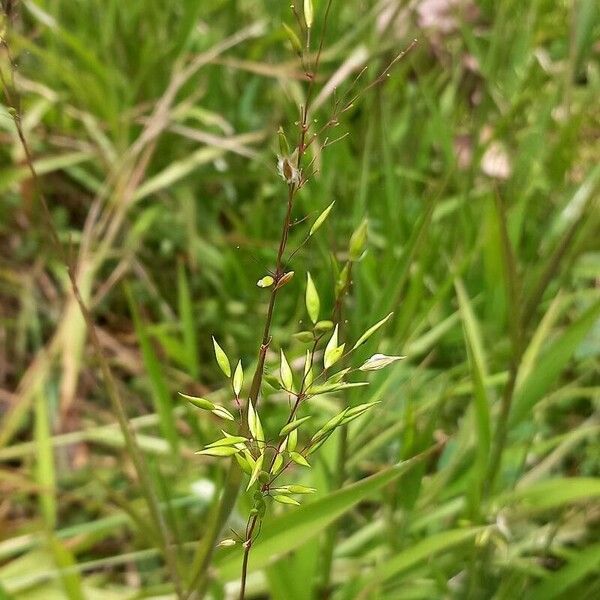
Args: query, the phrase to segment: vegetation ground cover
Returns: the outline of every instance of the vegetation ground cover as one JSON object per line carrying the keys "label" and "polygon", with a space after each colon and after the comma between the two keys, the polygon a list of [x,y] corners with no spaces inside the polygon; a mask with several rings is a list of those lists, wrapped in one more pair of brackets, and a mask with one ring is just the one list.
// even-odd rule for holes
{"label": "vegetation ground cover", "polygon": [[[377,352],[408,358],[370,376],[370,386],[314,399],[315,422],[324,423],[344,405],[380,402],[367,419],[350,423],[341,483],[336,435],[322,447],[319,461],[298,480],[319,490],[299,507],[275,507],[252,552],[247,596],[277,599],[336,598],[596,598],[600,593],[598,409],[600,333],[599,256],[600,15],[595,1],[334,1],[324,43],[315,118],[328,116],[336,87],[343,91],[364,66],[367,85],[416,37],[418,45],[348,113],[335,132],[341,139],[316,157],[315,182],[300,193],[289,247],[302,243],[308,226],[335,199],[333,210],[315,238],[295,258],[296,275],[282,291],[272,328],[274,349],[282,346],[295,369],[306,348],[291,335],[306,328],[305,281],[310,269],[325,314],[334,308],[335,259],[344,261],[351,233],[368,217],[368,250],[354,274],[346,306],[348,339],[355,339],[390,311],[394,317],[359,351],[362,360]],[[209,528],[210,506],[224,484],[224,463],[194,454],[218,436],[220,422],[182,402],[180,391],[228,403],[210,336],[251,369],[269,297],[256,283],[274,263],[286,194],[276,173],[277,129],[298,120],[305,78],[282,24],[296,26],[287,3],[223,0],[208,2],[22,0],[3,23],[2,37],[13,56],[25,133],[61,245],[75,263],[77,282],[138,441],[184,584],[193,576],[195,554]],[[6,98],[0,110],[0,596],[17,599],[175,597],[177,585],[153,530],[141,485],[60,253],[53,247]],[[237,547],[215,551],[209,590],[213,597],[236,597],[241,557]],[[261,409],[265,428],[272,429],[286,417],[288,405],[275,397]],[[242,530],[250,499],[242,495],[228,525]],[[435,454],[407,471],[402,462],[434,446]],[[315,37],[322,26],[323,1],[315,3]],[[278,356],[267,356],[267,375],[279,370]],[[3,45],[0,66],[5,77],[10,69]]]}

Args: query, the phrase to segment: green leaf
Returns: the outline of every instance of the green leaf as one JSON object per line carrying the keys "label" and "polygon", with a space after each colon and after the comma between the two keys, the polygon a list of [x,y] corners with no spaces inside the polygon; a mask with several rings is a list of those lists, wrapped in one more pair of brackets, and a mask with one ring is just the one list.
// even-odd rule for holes
{"label": "green leaf", "polygon": [[279,437],[284,437],[296,429],[301,425],[310,419],[311,419],[311,416],[307,416],[299,419],[295,419],[283,427],[279,433]]}
{"label": "green leaf", "polygon": [[312,384],[313,380],[313,355],[311,351],[307,349],[305,359],[303,377],[303,389],[306,390]]}
{"label": "green leaf", "polygon": [[215,408],[215,404],[201,397],[193,396],[179,392],[179,395],[187,400],[192,404],[198,408],[211,411]]}
{"label": "green leaf", "polygon": [[319,386],[315,386],[311,387],[308,391],[309,395],[314,396],[322,394],[329,393],[345,389],[349,389],[357,387],[362,387],[370,384],[367,382],[353,382],[351,383],[340,382],[336,383],[327,383]]}
{"label": "green leaf", "polygon": [[283,457],[281,453],[278,453],[275,458],[273,462],[273,465],[271,469],[271,474],[276,475],[279,471],[283,465]]}
{"label": "green leaf", "polygon": [[160,191],[168,188],[191,173],[197,170],[200,165],[210,163],[224,154],[224,149],[209,146],[207,147],[202,147],[178,161],[170,162],[166,168],[155,175],[145,180],[143,184],[138,187],[134,195],[134,200],[138,201]]}
{"label": "green leaf", "polygon": [[290,451],[290,459],[295,463],[302,466],[309,467],[310,467],[310,465],[303,455],[295,451]]}
{"label": "green leaf", "polygon": [[143,322],[133,295],[127,286],[126,293],[137,337],[139,341],[144,365],[150,382],[150,389],[156,411],[159,416],[160,429],[164,437],[168,440],[174,456],[178,456],[179,438],[171,394],[166,382],[161,365],[151,342],[145,323]]}
{"label": "green leaf", "polygon": [[[288,140],[282,127],[280,126],[278,130],[278,135],[280,155],[282,156],[288,156],[290,153],[290,149]],[[288,36],[293,47],[297,52],[301,53],[302,51],[301,44],[299,39],[296,34],[287,24],[283,23],[284,30]]]}
{"label": "green leaf", "polygon": [[231,369],[229,360],[227,356],[216,340],[213,335],[212,340],[216,359],[218,364],[222,371],[228,378],[231,377]]}
{"label": "green leaf", "polygon": [[338,346],[338,326],[336,325],[334,332],[327,345],[325,349],[324,358],[324,365],[325,369],[327,369],[335,364],[341,357],[345,348],[345,344]]}
{"label": "green leaf", "polygon": [[285,504],[300,506],[300,502],[289,496],[278,494],[273,496],[272,496],[274,500],[280,503]]}
{"label": "green leaf", "polygon": [[600,316],[600,301],[598,300],[549,345],[527,377],[521,384],[515,394],[514,402],[510,420],[512,426],[524,419],[531,410],[543,397],[559,376],[584,338],[589,332]]}
{"label": "green leaf", "polygon": [[312,343],[314,340],[314,336],[312,332],[310,331],[299,331],[301,332],[294,333],[292,337],[303,343]]}
{"label": "green leaf", "polygon": [[294,494],[311,494],[316,492],[316,488],[308,487],[302,485],[293,484],[289,485],[281,486],[272,490],[277,493]]}
{"label": "green leaf", "polygon": [[235,420],[234,416],[225,408],[221,406],[215,406],[215,407],[211,412],[217,416],[221,418],[233,421]]}
{"label": "green leaf", "polygon": [[330,419],[315,433],[311,439],[311,441],[317,441],[324,435],[332,431],[341,424],[349,409],[347,408],[342,411]]}
{"label": "green leaf", "polygon": [[306,309],[313,324],[316,324],[318,320],[320,308],[320,301],[319,296],[311,276],[309,272],[307,274],[307,281],[305,299]]}
{"label": "green leaf", "polygon": [[217,416],[229,420],[235,420],[232,414],[225,408],[221,406],[215,404],[201,397],[197,397],[189,395],[179,392],[179,395],[187,400],[196,407],[204,410],[208,410]]}
{"label": "green leaf", "polygon": [[209,447],[197,452],[195,454],[212,456],[219,457],[224,457],[231,456],[241,451],[238,448],[230,446],[220,446],[216,447]]}
{"label": "green leaf", "polygon": [[[84,589],[81,573],[78,569],[77,561],[71,550],[67,547],[63,541],[50,534],[48,536],[49,547],[52,553],[55,563],[59,570],[59,574],[62,585],[66,593],[66,597],[70,600],[84,600],[88,597]],[[0,586],[0,598],[2,598],[2,589]]]}
{"label": "green leaf", "polygon": [[35,396],[35,420],[34,431],[37,456],[35,468],[36,482],[40,490],[38,499],[39,503],[39,512],[43,518],[45,527],[50,531],[55,527],[57,515],[56,480],[54,452],[52,441],[51,419],[49,413],[49,407],[56,401],[54,388],[50,388],[45,394],[38,390]]}
{"label": "green leaf", "polygon": [[253,467],[251,475],[246,491],[248,491],[257,480],[259,475],[261,471],[264,460],[264,452],[260,454]]}
{"label": "green leaf", "polygon": [[[491,442],[490,402],[485,384],[488,375],[482,337],[480,328],[467,293],[461,280],[457,278],[455,285],[463,327],[472,379],[474,394],[473,393],[477,439],[476,450],[477,454],[476,475],[480,489],[483,484],[487,469]],[[479,505],[478,495],[474,504]]]}
{"label": "green leaf", "polygon": [[364,343],[381,327],[390,319],[394,312],[390,312],[386,317],[375,324],[366,331],[357,341],[351,350],[354,350]]}
{"label": "green leaf", "polygon": [[245,459],[249,465],[250,467],[250,471],[252,471],[253,470],[256,463],[256,459],[255,459],[247,448],[244,448],[242,451],[243,454]]}
{"label": "green leaf", "polygon": [[189,287],[186,272],[184,265],[180,262],[178,266],[178,304],[184,342],[186,361],[189,374],[196,380],[199,376],[198,344],[197,339],[192,297]]}
{"label": "green leaf", "polygon": [[287,440],[287,448],[290,452],[295,450],[297,446],[298,436],[298,429],[296,428],[289,433]]}
{"label": "green leaf", "polygon": [[293,375],[291,369],[282,349],[280,352],[280,376],[282,384],[285,389],[289,391],[293,391]]}
{"label": "green leaf", "polygon": [[538,511],[550,509],[570,503],[592,498],[600,497],[600,478],[584,477],[563,477],[545,480],[502,494],[494,499],[494,506],[502,507],[508,505],[518,504],[520,508],[526,511]]}
{"label": "green leaf", "polygon": [[555,572],[551,573],[545,579],[530,590],[527,595],[527,600],[551,600],[555,598],[566,598],[568,590],[589,575],[597,574],[600,567],[600,542],[586,548],[578,552],[573,552],[569,558],[568,563]]}
{"label": "green leaf", "polygon": [[246,458],[242,456],[239,453],[234,455],[236,460],[238,463],[243,472],[249,475],[253,474],[252,473],[252,467]]}
{"label": "green leaf", "polygon": [[315,221],[311,228],[310,227],[309,236],[312,236],[322,225],[325,221],[329,215],[336,201],[333,201],[319,216]]}
{"label": "green leaf", "polygon": [[360,260],[365,252],[367,243],[368,223],[365,218],[358,227],[352,234],[349,245],[349,260],[355,262]]}
{"label": "green leaf", "polygon": [[363,414],[368,410],[381,402],[382,401],[371,401],[373,402],[364,403],[351,408],[347,409],[344,416],[343,421],[345,423]]}
{"label": "green leaf", "polygon": [[261,422],[258,413],[256,412],[251,400],[248,400],[248,426],[251,433],[253,437],[258,443],[260,448],[264,447],[265,442],[264,438],[264,434]]}
{"label": "green leaf", "polygon": [[[249,571],[257,571],[291,551],[302,546],[309,540],[316,537],[329,525],[357,504],[375,493],[391,482],[398,479],[428,458],[432,452],[429,451],[334,492],[264,523],[260,536],[252,548],[252,559],[249,565]],[[234,550],[216,557],[215,564],[222,581],[231,581],[239,578],[242,556]]]}
{"label": "green leaf", "polygon": [[223,446],[233,446],[248,441],[246,437],[240,436],[231,436],[227,435],[227,436],[216,441],[208,445],[207,448],[211,448]]}
{"label": "green leaf", "polygon": [[434,534],[419,542],[410,544],[408,548],[397,553],[391,558],[379,564],[373,571],[366,581],[361,596],[370,597],[369,593],[382,583],[401,572],[431,558],[437,553],[445,551],[457,545],[465,542],[473,538],[485,528],[479,527],[463,529],[449,530],[438,534]]}
{"label": "green leaf", "polygon": [[318,321],[315,325],[315,330],[321,332],[328,331],[334,328],[334,324],[332,321],[328,320],[320,320],[322,321]]}
{"label": "green leaf", "polygon": [[237,398],[239,397],[243,383],[244,376],[241,359],[239,360],[234,373],[233,378],[233,384],[232,382],[234,392]]}

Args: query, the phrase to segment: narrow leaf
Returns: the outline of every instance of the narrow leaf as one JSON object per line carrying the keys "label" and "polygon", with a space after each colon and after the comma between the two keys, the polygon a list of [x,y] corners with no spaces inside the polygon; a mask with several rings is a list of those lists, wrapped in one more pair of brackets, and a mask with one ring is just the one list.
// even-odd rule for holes
{"label": "narrow leaf", "polygon": [[239,453],[234,455],[236,460],[238,463],[243,472],[249,475],[252,473],[252,467],[245,457],[241,456]]}
{"label": "narrow leaf", "polygon": [[309,467],[310,467],[310,465],[306,459],[299,453],[295,451],[291,451],[290,454],[290,459],[295,463],[302,466]]}
{"label": "narrow leaf", "polygon": [[213,456],[218,457],[224,457],[231,456],[238,453],[240,451],[238,448],[230,446],[221,446],[217,447],[210,447],[200,451],[197,451],[196,454],[203,455]]}
{"label": "narrow leaf", "polygon": [[224,419],[228,420],[233,421],[235,420],[234,416],[226,408],[219,406],[215,406],[215,407],[211,412],[217,416]]}
{"label": "narrow leaf", "polygon": [[[473,382],[475,418],[475,422],[477,434],[477,457],[476,472],[480,487],[483,483],[489,458],[491,431],[490,402],[485,384],[487,377],[487,368],[481,331],[469,298],[461,280],[457,279],[455,284],[466,343],[470,369]],[[476,506],[479,502],[479,498],[476,498]]]}
{"label": "narrow leaf", "polygon": [[390,312],[386,317],[375,324],[366,331],[358,340],[355,344],[352,349],[353,350],[357,348],[365,342],[381,327],[390,319],[394,312]]}
{"label": "narrow leaf", "polygon": [[208,445],[207,448],[211,448],[223,446],[233,446],[247,441],[247,438],[240,436],[227,436],[220,439]]}
{"label": "narrow leaf", "polygon": [[281,380],[283,387],[287,390],[293,391],[293,375],[291,369],[282,349],[280,352],[280,374]]}
{"label": "narrow leaf", "polygon": [[293,505],[300,506],[300,502],[289,496],[278,494],[273,496],[272,496],[274,500],[280,503]]}
{"label": "narrow leaf", "polygon": [[231,369],[230,365],[229,360],[226,354],[217,342],[213,335],[212,340],[216,359],[218,364],[222,371],[228,378],[231,377]]}
{"label": "narrow leaf", "polygon": [[309,236],[311,236],[320,228],[327,218],[333,207],[336,201],[333,201],[319,216],[315,221],[311,228],[309,232]]}
{"label": "narrow leaf", "polygon": [[243,384],[244,375],[243,372],[242,363],[240,359],[234,372],[233,381],[233,389],[236,396],[238,398]]}
{"label": "narrow leaf", "polygon": [[527,596],[528,600],[548,600],[566,598],[569,589],[589,576],[592,577],[594,572],[598,573],[600,569],[600,543],[596,543],[578,552],[573,553],[569,558],[568,563],[549,575],[529,591]]}
{"label": "narrow leaf", "polygon": [[324,358],[324,365],[325,369],[326,369],[333,365],[340,358],[341,354],[338,348],[342,347],[342,354],[344,345],[338,347],[338,326],[336,325],[333,333],[325,349]]}
{"label": "narrow leaf", "polygon": [[311,419],[311,416],[307,416],[296,420],[292,421],[283,427],[279,433],[279,437],[284,437],[288,435],[288,434],[296,429],[301,425],[310,419]]}
{"label": "narrow leaf", "polygon": [[342,411],[330,419],[315,433],[311,439],[311,441],[316,441],[325,434],[330,432],[334,430],[342,421],[346,415],[349,409],[347,408]]}
{"label": "narrow leaf", "polygon": [[275,490],[276,491],[284,490],[288,493],[297,494],[311,494],[316,492],[316,488],[309,487],[301,485],[295,484],[291,484],[293,485],[288,485],[280,487]]}
{"label": "narrow leaf", "polygon": [[248,401],[248,426],[251,433],[253,437],[258,443],[259,447],[263,448],[265,443],[263,430],[261,422],[258,414],[255,410],[253,405],[251,401]]}
{"label": "narrow leaf", "polygon": [[376,567],[369,578],[363,592],[365,598],[369,591],[399,573],[430,558],[438,552],[442,552],[473,538],[485,528],[475,527],[477,528],[460,529],[445,531],[441,533],[432,535],[419,542],[411,544],[409,548],[397,553],[391,558],[383,562]]}
{"label": "narrow leaf", "polygon": [[298,436],[298,429],[296,428],[291,431],[287,439],[287,448],[290,452],[295,450],[297,446]]}
{"label": "narrow leaf", "polygon": [[203,398],[189,395],[179,392],[179,395],[187,400],[192,404],[198,408],[211,411],[215,408],[215,404]]}
{"label": "narrow leaf", "polygon": [[248,491],[257,480],[263,465],[264,459],[264,453],[261,453],[259,457],[256,461],[254,465],[248,485],[245,491]]}
{"label": "narrow leaf", "polygon": [[575,321],[566,328],[564,332],[551,343],[540,357],[528,377],[524,379],[515,394],[513,409],[510,420],[512,427],[526,417],[529,412],[551,387],[564,369],[574,352],[600,316],[600,300],[593,304]]}
{"label": "narrow leaf", "polygon": [[273,462],[273,465],[271,469],[271,473],[272,475],[276,475],[280,470],[283,465],[283,458],[282,454],[278,453]]}
{"label": "narrow leaf", "polygon": [[380,403],[382,401],[371,401],[373,402],[364,403],[348,409],[346,410],[344,420],[348,418],[354,417],[362,414],[374,406]]}
{"label": "narrow leaf", "polygon": [[307,274],[307,280],[305,300],[307,311],[312,322],[316,324],[318,320],[320,308],[320,301],[319,296],[311,276],[309,272]]}

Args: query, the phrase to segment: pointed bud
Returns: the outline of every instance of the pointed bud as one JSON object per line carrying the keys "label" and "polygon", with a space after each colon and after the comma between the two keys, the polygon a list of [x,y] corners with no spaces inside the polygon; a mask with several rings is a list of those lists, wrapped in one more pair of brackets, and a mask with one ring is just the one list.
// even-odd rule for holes
{"label": "pointed bud", "polygon": [[367,243],[368,225],[367,221],[365,218],[354,232],[351,237],[349,245],[349,257],[351,261],[355,262],[360,260],[365,252]]}

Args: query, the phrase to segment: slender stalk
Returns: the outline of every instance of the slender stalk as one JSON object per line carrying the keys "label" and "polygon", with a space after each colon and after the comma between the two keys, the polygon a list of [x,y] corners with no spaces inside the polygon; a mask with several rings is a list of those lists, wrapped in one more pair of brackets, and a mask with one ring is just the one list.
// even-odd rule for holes
{"label": "slender stalk", "polygon": [[502,260],[506,284],[507,305],[513,318],[508,316],[511,336],[512,356],[509,371],[509,379],[503,391],[496,429],[490,456],[488,471],[488,476],[485,481],[484,490],[486,494],[492,492],[496,477],[500,469],[502,457],[508,433],[508,425],[518,373],[518,368],[523,352],[523,331],[526,326],[523,315],[519,312],[521,295],[521,283],[518,276],[515,257],[509,235],[505,210],[497,191],[494,203],[500,231]]}
{"label": "slender stalk", "polygon": [[[190,597],[195,590],[197,597],[202,597],[206,589],[208,581],[207,574],[218,539],[234,507],[240,489],[242,478],[242,471],[233,457],[229,465],[224,490],[220,501],[214,505],[209,521],[209,528],[203,538],[203,542],[198,548],[192,565],[190,583],[186,597]],[[264,371],[264,365],[271,338],[271,330],[275,305],[278,292],[278,283],[283,275],[283,258],[291,226],[291,217],[296,190],[296,186],[289,186],[287,208],[282,227],[276,262],[275,277],[275,282],[272,287],[261,342],[258,353],[258,358],[249,393],[248,399],[255,407],[258,402]],[[240,425],[240,434],[244,435],[248,429],[247,419],[243,419]]]}
{"label": "slender stalk", "polygon": [[[275,281],[271,293],[256,369],[253,377],[248,401],[257,406],[264,370],[264,365],[270,341],[270,333],[277,294],[279,289],[278,284],[283,274],[283,258],[288,239],[295,196],[300,188],[307,180],[303,180],[299,183],[289,183],[287,209],[285,217],[276,260]],[[326,28],[331,6],[333,0],[328,0],[325,12],[323,29],[315,62],[312,72],[307,72],[308,84],[305,102],[301,110],[301,118],[298,143],[296,147],[297,153],[297,162],[295,166],[302,174],[302,162],[307,149],[306,137],[309,127],[310,104],[316,76],[322,52]],[[249,522],[244,549],[240,589],[240,600],[244,599],[250,550],[252,546],[252,536],[258,520],[257,516],[253,516]],[[293,418],[301,399],[299,396],[290,415],[288,422]],[[249,425],[245,419],[241,426],[242,433],[246,433]],[[235,460],[232,458],[230,469],[240,470]],[[215,548],[216,535],[212,542],[211,548]],[[224,494],[223,502],[229,499]]]}
{"label": "slender stalk", "polygon": [[264,366],[266,355],[270,342],[270,334],[278,289],[278,283],[283,275],[283,257],[287,244],[291,222],[292,209],[296,190],[295,186],[289,186],[288,193],[287,209],[282,228],[281,236],[276,260],[275,275],[275,283],[272,288],[263,333],[259,354],[258,361],[254,374],[249,394],[249,401],[257,405],[264,370]]}
{"label": "slender stalk", "polygon": [[258,520],[258,516],[253,516],[251,519],[247,528],[246,540],[243,545],[244,550],[240,583],[240,589],[239,600],[244,600],[245,596],[246,583],[247,579],[249,557],[251,548],[253,543],[253,534]]}
{"label": "slender stalk", "polygon": [[509,378],[503,392],[494,440],[491,452],[488,473],[485,484],[485,490],[486,494],[491,493],[500,468],[503,453],[506,442],[508,431],[508,425],[518,371],[518,361],[513,361],[510,367]]}
{"label": "slender stalk", "polygon": [[116,416],[140,483],[141,489],[157,534],[160,548],[163,555],[178,598],[183,598],[183,590],[177,566],[177,558],[171,543],[169,533],[161,511],[143,455],[138,446],[112,372],[104,355],[92,316],[82,296],[78,285],[76,268],[62,246],[45,196],[42,190],[41,183],[33,163],[33,157],[22,127],[19,98],[14,86],[13,63],[9,47],[6,40],[0,40],[0,44],[5,50],[10,64],[11,82],[7,82],[0,70],[0,81],[7,104],[10,107],[18,138],[25,155],[25,160],[32,179],[35,194],[42,209],[42,215],[46,224],[52,245],[66,268],[72,291],[84,319],[102,374],[109,399]]}

